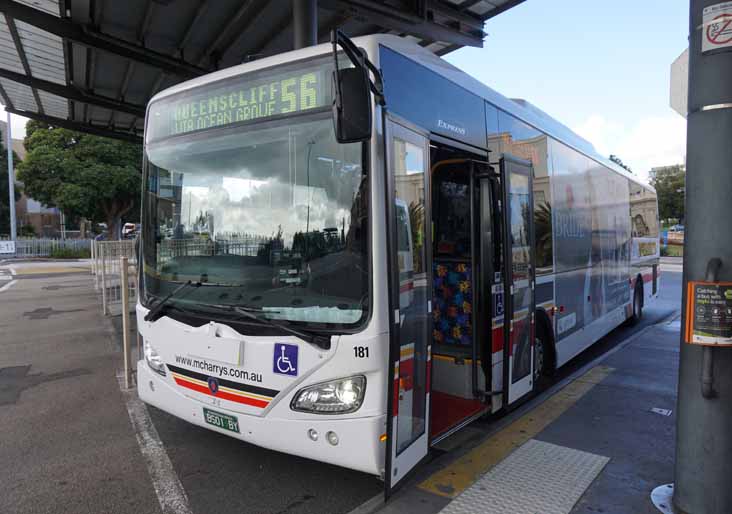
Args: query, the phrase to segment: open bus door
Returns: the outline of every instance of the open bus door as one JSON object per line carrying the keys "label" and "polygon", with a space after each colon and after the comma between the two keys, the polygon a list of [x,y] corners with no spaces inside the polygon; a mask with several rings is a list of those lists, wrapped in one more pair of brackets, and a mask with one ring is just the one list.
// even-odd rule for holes
{"label": "open bus door", "polygon": [[506,408],[532,391],[535,341],[535,289],[533,191],[533,172],[531,163],[509,156],[504,156],[500,161],[501,184],[503,185],[504,241],[504,260],[505,264],[504,299],[503,401]]}
{"label": "open bus door", "polygon": [[386,123],[387,174],[387,241],[389,268],[390,340],[388,411],[385,474],[385,497],[387,498],[404,477],[427,456],[429,447],[430,370],[431,364],[431,289],[429,268],[430,234],[427,217],[429,198],[429,141],[425,134],[388,119]]}

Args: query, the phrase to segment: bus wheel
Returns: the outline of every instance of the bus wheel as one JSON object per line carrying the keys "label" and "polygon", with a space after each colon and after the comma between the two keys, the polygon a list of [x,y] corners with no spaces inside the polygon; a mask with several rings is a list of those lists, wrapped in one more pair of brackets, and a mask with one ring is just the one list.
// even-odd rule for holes
{"label": "bus wheel", "polygon": [[629,324],[634,325],[638,323],[642,319],[643,313],[643,289],[640,285],[635,288],[634,292],[632,308],[632,315],[629,319]]}
{"label": "bus wheel", "polygon": [[534,386],[535,390],[542,390],[548,386],[551,381],[552,369],[550,352],[551,352],[550,342],[544,329],[538,326],[536,332],[534,348]]}

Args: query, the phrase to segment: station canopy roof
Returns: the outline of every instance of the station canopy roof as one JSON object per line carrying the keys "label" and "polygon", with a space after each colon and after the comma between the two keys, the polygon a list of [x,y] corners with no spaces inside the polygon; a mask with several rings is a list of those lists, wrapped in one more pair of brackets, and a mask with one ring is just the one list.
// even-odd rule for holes
{"label": "station canopy roof", "polygon": [[[146,104],[156,92],[187,79],[258,58],[284,52],[293,49],[293,0],[0,0],[0,101],[9,112],[63,127],[141,142]],[[351,37],[376,33],[390,33],[410,38],[441,56],[463,46],[483,46],[483,21],[518,4],[524,0],[317,0],[318,40],[328,41],[331,28],[339,27]]]}

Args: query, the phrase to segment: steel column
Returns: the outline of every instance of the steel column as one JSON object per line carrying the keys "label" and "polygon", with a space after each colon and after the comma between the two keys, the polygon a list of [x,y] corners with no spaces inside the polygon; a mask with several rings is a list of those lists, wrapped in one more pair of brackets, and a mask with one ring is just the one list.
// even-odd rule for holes
{"label": "steel column", "polygon": [[[732,48],[721,48],[702,54],[702,38],[706,36],[707,27],[703,26],[703,9],[723,0],[690,0],[689,106],[687,148],[685,255],[684,259],[682,327],[684,327],[687,307],[687,281],[708,280],[707,269],[716,268],[718,281],[732,281],[732,230],[728,227],[732,215],[732,102]],[[682,329],[678,391],[675,483],[673,503],[678,512],[693,514],[726,514],[732,512],[732,488],[729,481],[732,476],[732,348],[708,348],[687,344]],[[705,352],[708,366],[705,374],[702,370]]]}
{"label": "steel column", "polygon": [[9,199],[10,229],[12,241],[17,241],[17,226],[16,221],[15,198],[13,160],[11,118],[10,112],[7,112],[7,151],[8,173]]}
{"label": "steel column", "polygon": [[318,22],[317,13],[318,9],[317,0],[292,0],[293,16],[293,35],[294,39],[293,43],[295,49],[305,48],[305,47],[317,45],[318,41]]}

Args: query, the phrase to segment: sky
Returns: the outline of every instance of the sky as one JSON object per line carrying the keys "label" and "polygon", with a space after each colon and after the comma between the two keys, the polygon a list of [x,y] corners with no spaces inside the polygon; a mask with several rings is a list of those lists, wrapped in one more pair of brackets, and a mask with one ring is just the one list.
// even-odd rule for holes
{"label": "sky", "polygon": [[[12,114],[11,115],[11,135],[13,139],[23,139],[25,135],[25,125],[28,120],[25,118]],[[7,122],[7,114],[4,109],[4,105],[0,105],[0,121]],[[5,137],[4,133],[2,137]]]}
{"label": "sky", "polygon": [[446,59],[507,97],[526,99],[590,141],[602,155],[616,154],[643,179],[652,167],[685,162],[686,121],[669,107],[670,65],[688,46],[688,0],[527,0],[512,9],[487,21],[485,29],[488,35],[482,49],[464,48],[449,54]]}

